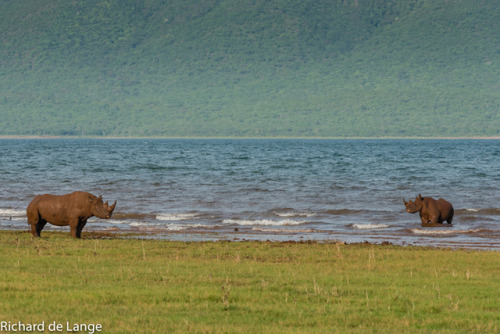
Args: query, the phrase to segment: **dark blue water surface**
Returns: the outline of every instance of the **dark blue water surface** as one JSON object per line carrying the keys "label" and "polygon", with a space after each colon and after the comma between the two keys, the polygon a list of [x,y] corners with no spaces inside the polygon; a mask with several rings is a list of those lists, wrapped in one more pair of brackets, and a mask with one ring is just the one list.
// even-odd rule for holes
{"label": "dark blue water surface", "polygon": [[[500,249],[500,140],[160,140],[22,139],[18,140],[2,139],[0,145],[0,229],[28,230],[25,209],[34,196],[45,193],[62,194],[80,190],[103,196],[104,200],[119,202],[111,220],[92,218],[83,231],[141,232],[150,237],[181,240],[323,240],[351,242],[389,242],[397,244],[430,245],[475,248]],[[418,214],[412,215],[404,211],[403,198],[412,199],[419,195],[445,198],[455,206],[454,225],[435,228],[421,228]],[[44,229],[69,231],[69,227],[56,227],[49,224]]]}

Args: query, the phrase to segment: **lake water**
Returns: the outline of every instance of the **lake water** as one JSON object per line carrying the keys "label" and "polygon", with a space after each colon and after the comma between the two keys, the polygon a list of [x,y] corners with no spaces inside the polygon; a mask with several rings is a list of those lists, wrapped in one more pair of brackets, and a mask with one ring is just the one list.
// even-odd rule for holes
{"label": "lake water", "polygon": [[[132,232],[144,233],[145,237],[192,241],[209,240],[335,241],[351,243],[365,241],[379,243],[386,241],[395,244],[494,249],[500,249],[500,140],[158,140],[22,139],[18,140],[4,139],[0,141],[0,230],[29,230],[24,209],[35,196],[43,193],[62,194],[80,190],[103,196],[105,201],[119,201],[111,220],[91,218],[83,231]],[[419,195],[445,198],[455,206],[454,225],[435,228],[421,227],[419,215],[404,212],[403,198],[412,199]],[[47,224],[44,230],[69,231],[69,227],[57,227]]]}

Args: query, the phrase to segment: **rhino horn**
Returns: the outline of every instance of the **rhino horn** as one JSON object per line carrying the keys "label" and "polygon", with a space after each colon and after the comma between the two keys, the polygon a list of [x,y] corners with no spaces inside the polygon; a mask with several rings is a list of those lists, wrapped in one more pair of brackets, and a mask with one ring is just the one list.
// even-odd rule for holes
{"label": "rhino horn", "polygon": [[108,206],[108,210],[109,212],[113,212],[114,209],[116,205],[117,201],[116,200],[112,206]]}

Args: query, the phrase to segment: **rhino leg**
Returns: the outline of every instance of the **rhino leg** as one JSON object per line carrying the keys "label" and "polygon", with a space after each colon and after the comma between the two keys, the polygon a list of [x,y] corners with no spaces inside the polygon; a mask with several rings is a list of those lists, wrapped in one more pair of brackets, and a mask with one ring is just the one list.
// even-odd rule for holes
{"label": "rhino leg", "polygon": [[71,220],[69,224],[70,226],[70,232],[72,237],[74,238],[78,238],[78,232],[77,234],[79,221],[77,220]]}
{"label": "rhino leg", "polygon": [[31,231],[33,236],[35,237],[39,237],[41,236],[41,232],[44,227],[47,223],[48,222],[43,219],[38,219],[40,220],[36,223],[32,223],[31,226]]}
{"label": "rhino leg", "polygon": [[38,230],[37,232],[37,228],[38,224],[30,224],[31,228],[31,232],[34,238],[35,237],[40,237],[40,234]]}
{"label": "rhino leg", "polygon": [[42,219],[41,219],[36,226],[36,228],[38,236],[40,236],[40,234],[42,230],[47,223],[47,221]]}
{"label": "rhino leg", "polygon": [[431,222],[429,217],[426,215],[424,215],[420,214],[420,217],[422,224],[429,224]]}
{"label": "rhino leg", "polygon": [[433,215],[432,217],[431,215],[431,222],[434,224],[441,224],[442,222],[441,217],[437,215]]}
{"label": "rhino leg", "polygon": [[80,221],[77,226],[76,232],[76,236],[77,238],[81,238],[81,233],[83,229],[87,222],[87,220],[82,220],[84,221]]}

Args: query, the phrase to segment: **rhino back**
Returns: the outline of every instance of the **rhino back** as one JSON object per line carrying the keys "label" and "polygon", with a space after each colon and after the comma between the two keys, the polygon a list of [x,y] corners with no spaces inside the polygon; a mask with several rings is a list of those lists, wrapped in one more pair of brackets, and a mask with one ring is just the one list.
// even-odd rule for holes
{"label": "rhino back", "polygon": [[430,214],[437,214],[439,213],[439,209],[438,202],[434,199],[430,197],[425,197],[424,200],[425,205],[422,207],[426,209],[424,210]]}
{"label": "rhino back", "polygon": [[69,225],[70,220],[85,217],[91,215],[91,210],[88,199],[88,194],[86,197],[84,192],[76,192],[65,195],[51,195],[49,194],[37,196],[34,200],[36,203],[40,216],[49,222],[56,225]]}
{"label": "rhino back", "polygon": [[453,214],[454,210],[454,209],[451,203],[441,198],[437,201],[439,208],[440,212],[445,215]]}

